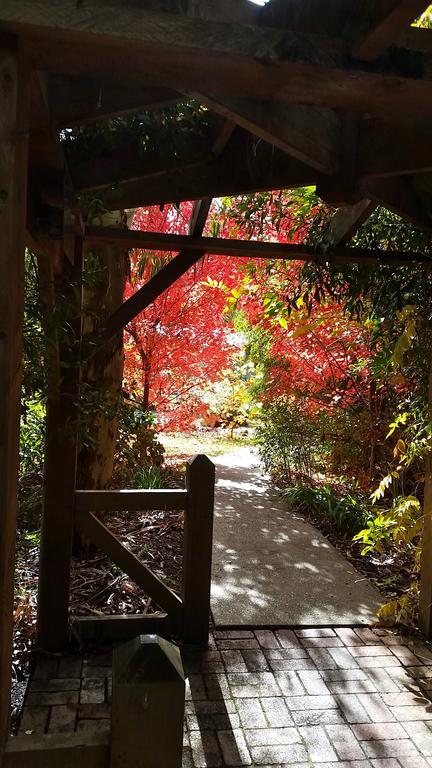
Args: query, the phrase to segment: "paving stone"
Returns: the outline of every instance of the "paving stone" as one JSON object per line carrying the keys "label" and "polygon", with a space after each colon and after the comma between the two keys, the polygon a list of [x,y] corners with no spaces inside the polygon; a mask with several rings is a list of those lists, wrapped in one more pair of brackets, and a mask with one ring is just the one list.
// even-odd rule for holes
{"label": "paving stone", "polygon": [[338,709],[323,710],[317,709],[319,710],[299,711],[294,711],[291,713],[294,723],[299,726],[327,725],[332,724],[344,724],[344,720]]}
{"label": "paving stone", "polygon": [[286,696],[302,696],[305,692],[299,678],[295,672],[284,672],[278,671],[273,674],[282,693]]}
{"label": "paving stone", "polygon": [[327,637],[306,637],[301,640],[302,645],[306,648],[334,648],[343,647],[343,643],[338,637],[334,636]]}
{"label": "paving stone", "polygon": [[261,650],[243,650],[242,655],[248,671],[269,671],[270,667],[264,654]]}
{"label": "paving stone", "polygon": [[306,650],[308,651],[309,656],[320,670],[329,670],[337,668],[336,662],[335,661],[330,654],[327,649],[317,648],[310,648]]}
{"label": "paving stone", "polygon": [[261,647],[266,649],[277,648],[281,647],[276,636],[273,632],[266,630],[256,630],[255,635]]}
{"label": "paving stone", "polygon": [[425,722],[421,721],[414,721],[404,723],[404,729],[409,736],[420,751],[424,757],[432,757],[432,731]]}
{"label": "paving stone", "polygon": [[190,745],[192,750],[193,760],[195,768],[217,768],[222,765],[222,758],[216,736],[212,731],[194,731],[189,734]]}
{"label": "paving stone", "polygon": [[237,703],[237,708],[241,723],[243,728],[263,728],[267,727],[267,722],[259,699],[240,699]]}
{"label": "paving stone", "polygon": [[48,720],[49,710],[49,706],[25,706],[22,713],[19,729],[20,736],[27,732],[31,735],[39,735],[45,733]]}
{"label": "paving stone", "polygon": [[307,693],[311,695],[326,695],[330,693],[329,689],[317,669],[310,671],[299,671],[298,676]]}
{"label": "paving stone", "polygon": [[246,672],[248,671],[242,655],[239,650],[221,650],[221,656],[227,672]]}
{"label": "paving stone", "polygon": [[307,761],[307,754],[303,745],[299,744],[293,744],[289,745],[273,745],[251,748],[251,754],[253,763],[261,766],[266,765],[271,765],[290,766],[293,764]]}
{"label": "paving stone", "polygon": [[427,761],[424,757],[420,756],[411,756],[407,757],[403,756],[399,756],[399,764],[404,768],[430,768],[431,760]]}
{"label": "paving stone", "polygon": [[423,645],[414,644],[411,649],[412,651],[417,657],[423,665],[432,665],[432,649]]}
{"label": "paving stone", "polygon": [[214,630],[212,634],[215,640],[230,639],[236,640],[239,639],[253,639],[254,635],[253,631],[249,630]]}
{"label": "paving stone", "polygon": [[209,730],[214,731],[236,728],[240,728],[240,719],[237,713],[229,714],[231,713],[223,713],[206,714],[192,715],[187,715],[186,718],[187,727],[189,731],[196,731],[194,730],[205,731]]}
{"label": "paving stone", "polygon": [[78,718],[85,719],[109,719],[111,715],[111,711],[110,706],[106,703],[101,704],[80,704],[78,707]]}
{"label": "paving stone", "polygon": [[88,719],[90,720],[82,719],[77,721],[76,730],[78,732],[82,732],[94,734],[99,735],[106,734],[110,733],[111,726],[110,721],[106,720]]}
{"label": "paving stone", "polygon": [[[379,758],[377,759],[370,759],[370,765],[374,768],[400,768],[401,763],[394,758]],[[414,758],[409,758],[412,759]]]}
{"label": "paving stone", "polygon": [[432,721],[432,710],[428,710],[423,706],[406,706],[404,707],[392,707],[392,711],[396,719],[403,723],[417,721]]}
{"label": "paving stone", "polygon": [[217,645],[218,649],[223,650],[229,650],[238,649],[242,650],[251,649],[259,649],[258,641],[254,638],[245,638],[243,639],[223,639],[217,641]]}
{"label": "paving stone", "polygon": [[432,667],[424,665],[422,666],[415,666],[410,669],[410,673],[413,677],[418,678],[432,678]]}
{"label": "paving stone", "polygon": [[[231,698],[227,677],[225,674],[206,674],[203,676],[207,698],[211,700],[218,699]],[[192,687],[192,695],[194,699],[195,697],[194,691]],[[200,687],[200,692],[197,698],[202,698]]]}
{"label": "paving stone", "polygon": [[328,682],[351,681],[368,681],[370,673],[358,668],[344,669],[338,668],[334,670],[320,670],[320,673],[324,680]]}
{"label": "paving stone", "polygon": [[335,630],[328,628],[310,628],[306,629],[299,629],[294,632],[300,638],[306,638],[329,637],[335,637]]}
{"label": "paving stone", "polygon": [[98,678],[95,679],[87,678],[83,680],[80,695],[80,703],[85,704],[89,703],[96,704],[104,703],[105,699],[105,681]]}
{"label": "paving stone", "polygon": [[313,762],[320,762],[333,761],[337,760],[337,756],[329,740],[323,727],[319,726],[303,726],[299,728],[299,732],[306,746],[310,760]]}
{"label": "paving stone", "polygon": [[368,669],[367,672],[368,679],[375,685],[377,691],[384,694],[397,692],[399,688],[398,684],[394,681],[386,669],[378,668]]}
{"label": "paving stone", "polygon": [[343,669],[358,668],[357,660],[351,654],[348,649],[344,648],[329,649],[329,653],[335,662],[338,667]]}
{"label": "paving stone", "polygon": [[79,655],[70,655],[66,655],[61,657],[58,665],[57,673],[58,677],[63,678],[81,678],[82,661],[82,657]]}
{"label": "paving stone", "polygon": [[84,661],[82,671],[82,677],[87,678],[97,679],[95,678],[103,679],[107,677],[112,677],[112,671],[111,667],[105,666],[101,666],[91,665]]}
{"label": "paving stone", "polygon": [[294,710],[294,711],[302,710],[300,711],[316,710],[337,709],[338,703],[334,697],[330,695],[320,695],[316,696],[290,696],[285,698],[286,703],[290,711]]}
{"label": "paving stone", "polygon": [[352,729],[358,740],[365,741],[374,739],[377,740],[400,739],[406,738],[406,733],[403,727],[398,723],[387,722],[385,723],[373,723],[353,725]]}
{"label": "paving stone", "polygon": [[419,692],[405,691],[401,692],[388,694],[383,694],[381,698],[386,705],[390,707],[408,707],[413,706],[417,707],[422,706],[426,707],[431,706],[430,701]]}
{"label": "paving stone", "polygon": [[289,712],[283,697],[271,697],[269,698],[263,698],[261,701],[262,706],[269,724],[272,728],[285,727],[293,724],[293,720]]}
{"label": "paving stone", "polygon": [[237,712],[237,708],[235,703],[232,699],[224,698],[226,699],[212,700],[199,700],[192,702],[185,702],[185,708],[186,714],[209,714],[218,713],[222,714],[226,713],[233,714]]}
{"label": "paving stone", "polygon": [[392,646],[391,650],[394,654],[404,666],[423,666],[421,661],[408,647],[404,646]]}
{"label": "paving stone", "polygon": [[276,660],[293,659],[310,658],[309,651],[299,645],[298,647],[278,649],[265,649],[263,652],[265,656],[268,660]]}
{"label": "paving stone", "polygon": [[92,666],[105,666],[112,667],[112,651],[111,649],[104,652],[88,654],[85,658],[85,664]]}
{"label": "paving stone", "polygon": [[237,729],[237,730],[219,732],[218,736],[224,760],[227,766],[234,766],[251,765],[252,761],[242,730]]}
{"label": "paving stone", "polygon": [[50,679],[56,677],[58,671],[59,661],[58,657],[54,656],[40,656],[37,660],[32,675],[32,680],[41,679]]}
{"label": "paving stone", "polygon": [[47,692],[68,691],[79,690],[81,685],[81,681],[79,678],[73,679],[53,678],[55,679],[35,679],[31,681],[29,690],[32,692]]}
{"label": "paving stone", "polygon": [[361,627],[353,629],[357,635],[365,644],[370,645],[374,645],[379,643],[379,636],[370,629],[366,627]]}
{"label": "paving stone", "polygon": [[76,706],[72,707],[65,705],[59,705],[51,707],[51,710],[48,728],[48,733],[57,733],[74,732],[77,718],[77,710]]}
{"label": "paving stone", "polygon": [[370,716],[373,722],[389,722],[394,721],[395,717],[390,710],[384,703],[380,695],[378,694],[362,694],[357,697]]}
{"label": "paving stone", "polygon": [[107,701],[110,705],[111,704],[112,700],[112,678],[107,678],[106,681],[106,693]]}
{"label": "paving stone", "polygon": [[325,729],[333,747],[341,760],[351,761],[362,760],[366,757],[358,742],[353,732],[349,726],[345,725],[328,725]]}
{"label": "paving stone", "polygon": [[356,694],[341,694],[334,697],[348,723],[366,723],[371,721],[371,718],[365,708],[364,708]]}
{"label": "paving stone", "polygon": [[39,692],[29,693],[26,698],[26,705],[31,706],[45,706],[67,704],[78,704],[79,691],[75,690],[73,691],[65,691]]}
{"label": "paving stone", "polygon": [[244,732],[247,744],[251,747],[273,745],[282,745],[300,743],[301,741],[298,730],[293,727],[282,727],[280,728],[246,729]]}
{"label": "paving stone", "polygon": [[299,648],[301,647],[298,639],[294,631],[282,629],[275,632],[278,641],[283,648]]}
{"label": "paving stone", "polygon": [[311,670],[316,670],[316,664],[309,658],[300,658],[290,659],[269,659],[268,663],[273,671],[288,671]]}
{"label": "paving stone", "polygon": [[[276,681],[275,677],[272,673],[262,672],[239,674],[229,674],[228,677],[229,684],[234,698],[251,698],[258,697],[277,696],[281,694],[281,690]],[[278,673],[281,674],[295,674],[293,673]]]}
{"label": "paving stone", "polygon": [[394,656],[389,657],[387,656],[373,656],[371,657],[357,657],[356,660],[358,664],[361,668],[386,668],[390,666],[396,666],[400,665],[399,660]]}
{"label": "paving stone", "polygon": [[361,745],[366,755],[371,758],[380,757],[391,757],[398,758],[401,756],[418,756],[418,751],[414,744],[408,738],[403,740],[375,740],[362,742]]}
{"label": "paving stone", "polygon": [[204,683],[204,679],[202,674],[189,674],[186,683],[186,700],[195,700],[206,699],[207,697],[206,689]]}
{"label": "paving stone", "polygon": [[328,682],[328,688],[330,692],[338,694],[343,693],[372,693],[377,691],[376,686],[369,680],[353,680],[349,681],[344,681]]}
{"label": "paving stone", "polygon": [[363,641],[359,637],[352,629],[346,628],[336,628],[335,631],[336,635],[341,639],[344,645],[349,646],[358,646],[363,645]]}
{"label": "paving stone", "polygon": [[387,656],[391,656],[393,652],[389,648],[382,644],[377,646],[367,645],[369,646],[363,645],[355,646],[350,648],[350,653],[355,657],[366,657]]}

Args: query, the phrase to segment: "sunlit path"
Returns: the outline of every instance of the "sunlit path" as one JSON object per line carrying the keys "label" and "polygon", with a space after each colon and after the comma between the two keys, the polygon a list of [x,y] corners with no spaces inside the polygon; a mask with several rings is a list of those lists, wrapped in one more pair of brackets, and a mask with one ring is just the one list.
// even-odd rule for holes
{"label": "sunlit path", "polygon": [[380,596],[370,582],[342,557],[319,531],[289,510],[269,484],[259,467],[256,458],[250,448],[243,448],[232,454],[216,458],[217,476],[214,530],[212,609],[216,625],[327,625],[367,623],[373,620],[380,603]]}

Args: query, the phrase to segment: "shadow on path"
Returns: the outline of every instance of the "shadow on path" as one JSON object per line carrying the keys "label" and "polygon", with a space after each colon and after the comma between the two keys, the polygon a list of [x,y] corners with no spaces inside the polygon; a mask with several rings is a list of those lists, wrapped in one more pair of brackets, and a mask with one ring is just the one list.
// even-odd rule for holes
{"label": "shadow on path", "polygon": [[343,557],[316,528],[292,512],[271,487],[257,464],[253,451],[249,448],[242,448],[237,453],[215,458],[217,478],[215,506],[212,593],[212,609],[216,625],[289,625],[293,626],[348,625],[367,623],[374,620],[377,609],[382,601],[378,593],[368,580]]}

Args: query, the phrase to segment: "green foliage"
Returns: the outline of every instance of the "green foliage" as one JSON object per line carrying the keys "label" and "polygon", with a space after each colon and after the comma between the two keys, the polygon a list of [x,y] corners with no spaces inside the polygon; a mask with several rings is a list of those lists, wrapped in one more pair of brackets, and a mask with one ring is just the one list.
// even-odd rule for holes
{"label": "green foliage", "polygon": [[163,487],[161,471],[159,467],[148,465],[149,466],[144,466],[139,469],[133,481],[133,486],[137,488],[148,489],[158,489]]}
{"label": "green foliage", "polygon": [[256,428],[256,441],[260,458],[266,471],[280,484],[291,483],[295,475],[300,474],[310,478],[316,465],[316,455],[319,447],[316,431],[309,415],[303,413],[295,403],[282,397],[268,403],[263,407],[260,418]]}
{"label": "green foliage", "polygon": [[368,515],[368,510],[363,500],[353,495],[346,493],[342,495],[333,491],[330,485],[315,487],[300,485],[284,490],[281,495],[292,506],[295,511],[331,522],[337,530],[343,534],[351,535],[359,530],[366,522]]}
{"label": "green foliage", "polygon": [[398,545],[405,544],[411,544],[420,534],[423,522],[422,508],[418,499],[413,496],[405,496],[396,498],[390,510],[379,510],[374,517],[368,520],[367,527],[354,536],[354,541],[359,541],[364,545],[362,551],[363,556],[373,551],[383,553],[386,547],[393,543]]}
{"label": "green foliage", "polygon": [[157,438],[155,426],[155,414],[142,408],[139,403],[130,401],[124,400],[119,412],[119,430],[113,478],[113,487],[161,487],[157,485],[144,485],[148,482],[157,483],[160,476],[159,470],[163,462],[164,448]]}

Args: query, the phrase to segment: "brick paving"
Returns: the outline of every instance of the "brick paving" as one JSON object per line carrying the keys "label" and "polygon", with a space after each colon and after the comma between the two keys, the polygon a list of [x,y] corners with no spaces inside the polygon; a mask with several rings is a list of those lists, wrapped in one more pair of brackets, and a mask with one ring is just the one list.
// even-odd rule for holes
{"label": "brick paving", "polygon": [[[292,766],[296,768],[429,768],[432,764],[432,652],[416,639],[403,638],[390,631],[365,628],[317,629],[214,631],[208,649],[184,649],[183,656],[187,676],[183,768],[222,768],[226,766]],[[38,662],[27,693],[19,733],[52,733],[87,730],[108,732],[110,727],[111,653],[42,659]]]}

